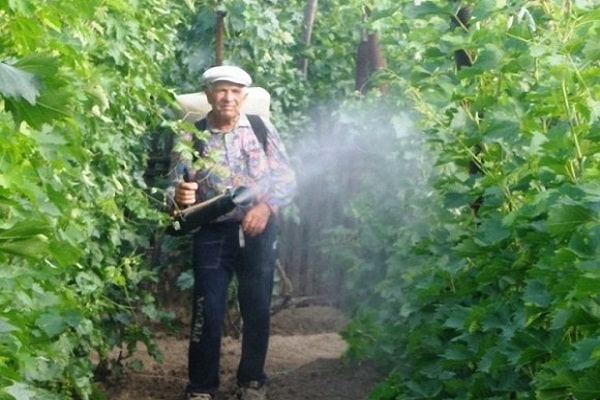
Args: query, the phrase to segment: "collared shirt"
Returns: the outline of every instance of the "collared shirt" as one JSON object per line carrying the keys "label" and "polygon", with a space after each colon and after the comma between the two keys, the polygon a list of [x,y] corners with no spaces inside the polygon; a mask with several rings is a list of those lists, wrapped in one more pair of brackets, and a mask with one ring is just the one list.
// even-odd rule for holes
{"label": "collared shirt", "polygon": [[[195,169],[189,160],[178,159],[172,178],[176,183],[184,179],[197,182],[199,187],[196,197],[197,202],[205,201],[223,193],[229,188],[244,186],[250,189],[255,195],[255,203],[264,202],[275,212],[291,203],[296,193],[296,181],[294,172],[290,167],[287,153],[278,132],[270,122],[263,119],[268,130],[265,147],[260,143],[245,114],[241,114],[236,127],[230,132],[217,131],[207,121],[207,128],[211,133],[200,148],[204,168]],[[234,220],[242,220],[245,211],[238,208],[225,216],[221,217],[217,221]],[[191,140],[191,134],[185,134],[183,140]]]}

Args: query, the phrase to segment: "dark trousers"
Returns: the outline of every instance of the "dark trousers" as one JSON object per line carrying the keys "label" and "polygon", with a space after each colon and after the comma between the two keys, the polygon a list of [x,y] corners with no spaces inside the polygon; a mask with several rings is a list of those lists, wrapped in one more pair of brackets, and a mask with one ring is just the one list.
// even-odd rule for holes
{"label": "dark trousers", "polygon": [[267,379],[264,370],[270,331],[270,308],[273,286],[273,277],[276,259],[276,222],[272,218],[263,233],[254,237],[245,235],[241,247],[239,223],[220,223],[207,225],[194,234],[192,259],[194,274],[193,309],[188,361],[188,369],[189,377],[188,392],[216,394],[219,384],[220,349],[225,315],[227,310],[228,286],[234,274],[238,282],[238,299],[242,320],[242,352],[237,374],[238,383],[243,384],[253,381],[263,382]]}

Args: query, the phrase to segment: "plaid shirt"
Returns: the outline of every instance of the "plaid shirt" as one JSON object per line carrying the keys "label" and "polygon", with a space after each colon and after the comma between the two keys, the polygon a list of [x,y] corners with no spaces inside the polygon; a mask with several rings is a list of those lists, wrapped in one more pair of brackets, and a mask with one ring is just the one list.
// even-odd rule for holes
{"label": "plaid shirt", "polygon": [[[296,182],[295,175],[289,164],[289,160],[283,143],[277,131],[269,121],[263,120],[268,130],[265,150],[253,131],[249,121],[245,114],[241,114],[236,127],[230,132],[215,131],[207,120],[207,128],[211,134],[201,148],[205,168],[195,169],[190,161],[178,157],[171,178],[175,184],[185,179],[199,183],[196,201],[201,202],[223,193],[228,188],[245,186],[251,189],[256,197],[255,202],[264,202],[275,212],[291,203],[296,193]],[[237,209],[217,221],[234,220],[242,220],[245,211]],[[186,133],[182,140],[192,140],[192,133]]]}

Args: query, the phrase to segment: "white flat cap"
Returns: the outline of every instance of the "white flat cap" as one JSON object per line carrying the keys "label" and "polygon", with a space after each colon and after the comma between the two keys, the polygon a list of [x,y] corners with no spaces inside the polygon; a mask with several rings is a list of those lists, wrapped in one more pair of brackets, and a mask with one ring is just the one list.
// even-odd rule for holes
{"label": "white flat cap", "polygon": [[207,69],[203,74],[202,78],[205,86],[216,82],[223,81],[229,82],[243,86],[250,86],[252,82],[250,75],[247,72],[240,68],[235,66],[218,66]]}

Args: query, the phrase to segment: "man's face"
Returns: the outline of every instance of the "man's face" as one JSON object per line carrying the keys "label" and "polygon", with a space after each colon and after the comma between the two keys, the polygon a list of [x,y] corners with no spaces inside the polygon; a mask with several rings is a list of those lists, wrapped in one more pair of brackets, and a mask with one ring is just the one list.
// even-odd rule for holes
{"label": "man's face", "polygon": [[206,91],[207,99],[217,117],[224,119],[233,119],[238,116],[246,96],[246,92],[245,87],[227,82],[216,82],[209,87]]}

